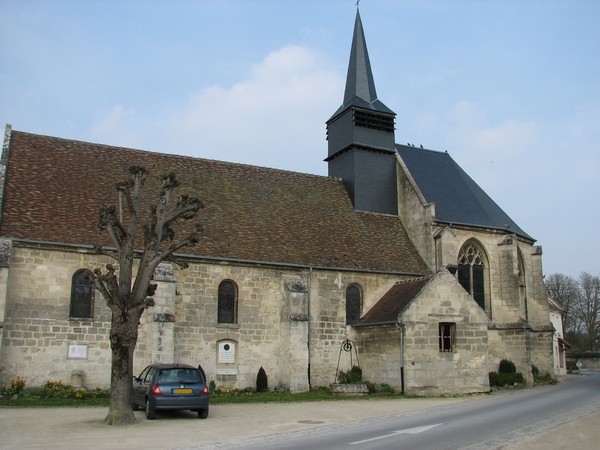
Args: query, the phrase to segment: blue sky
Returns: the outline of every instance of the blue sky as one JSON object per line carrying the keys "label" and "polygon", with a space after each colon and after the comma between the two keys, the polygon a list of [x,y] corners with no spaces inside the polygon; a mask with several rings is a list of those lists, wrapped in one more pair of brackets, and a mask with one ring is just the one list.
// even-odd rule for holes
{"label": "blue sky", "polygon": [[[356,9],[354,0],[0,0],[0,125],[11,124],[15,130],[79,140],[327,175],[325,122],[341,105]],[[514,0],[439,0],[435,1],[361,0],[360,8],[379,99],[396,112],[396,141],[448,152],[477,183],[544,249],[544,274],[561,273],[577,277],[581,272],[600,273],[600,1]]]}

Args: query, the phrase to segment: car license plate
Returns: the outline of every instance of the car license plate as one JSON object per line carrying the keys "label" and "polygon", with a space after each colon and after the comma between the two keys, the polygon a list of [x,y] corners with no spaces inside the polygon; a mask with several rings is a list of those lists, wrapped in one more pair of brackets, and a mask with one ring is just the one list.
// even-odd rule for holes
{"label": "car license plate", "polygon": [[190,388],[177,388],[173,389],[173,394],[192,394],[192,389]]}

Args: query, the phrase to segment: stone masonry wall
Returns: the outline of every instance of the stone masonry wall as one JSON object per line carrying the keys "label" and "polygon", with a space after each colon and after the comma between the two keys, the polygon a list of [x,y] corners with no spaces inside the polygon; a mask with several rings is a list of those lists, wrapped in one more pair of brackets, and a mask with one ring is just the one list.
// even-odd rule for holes
{"label": "stone masonry wall", "polygon": [[363,371],[363,380],[378,384],[386,384],[399,391],[401,390],[400,337],[400,330],[393,325],[386,326],[367,327],[357,330],[357,335],[355,341],[358,347],[359,353],[360,366]]}
{"label": "stone masonry wall", "polygon": [[[436,395],[444,393],[461,393],[484,392],[489,390],[488,368],[488,336],[487,327],[489,318],[447,271],[443,270],[435,276],[401,315],[401,320],[405,325],[405,391],[421,395]],[[453,352],[439,352],[439,326],[441,322],[455,323],[455,333]]]}
{"label": "stone masonry wall", "polygon": [[[395,282],[401,280],[398,276],[361,273],[319,271],[312,274],[312,290],[310,334],[310,353],[311,387],[329,386],[335,382],[335,371],[339,361],[341,370],[348,370],[350,366],[349,355],[345,354],[340,355],[340,348],[345,338],[356,339],[359,346],[356,328],[351,326],[346,326],[345,308],[346,290],[349,285],[355,283],[361,287],[363,301],[362,314],[368,311],[390,288]],[[366,358],[364,364],[361,360],[361,367],[365,373],[371,373],[376,367],[370,368]],[[359,348],[359,353],[365,354]]]}
{"label": "stone masonry wall", "polygon": [[[108,387],[111,356],[108,339],[110,324],[110,312],[100,294],[96,293],[94,304],[94,320],[69,319],[71,280],[73,273],[82,268],[100,267],[106,264],[107,259],[71,252],[39,250],[15,246],[10,266],[7,287],[3,342],[0,357],[0,384],[8,384],[13,377],[20,376],[26,378],[26,386],[39,386],[50,380],[71,384],[71,375],[78,370],[83,374],[83,386],[96,387]],[[69,346],[77,345],[77,354],[69,356]]]}
{"label": "stone masonry wall", "polygon": [[[345,324],[345,299],[347,286],[356,282],[362,290],[363,313],[370,309],[400,277],[392,275],[300,269],[193,263],[185,270],[170,268],[172,274],[158,282],[156,306],[143,313],[134,361],[134,372],[139,373],[148,362],[172,360],[202,366],[209,378],[218,385],[238,388],[255,387],[257,370],[263,367],[267,374],[270,388],[283,385],[295,391],[321,386],[333,384],[342,341],[347,337],[357,342],[362,368],[368,380],[398,386],[399,352],[398,336],[394,329],[363,332]],[[109,387],[110,351],[109,345],[110,312],[99,292],[95,293],[94,320],[69,319],[71,277],[78,269],[102,267],[110,260],[83,252],[29,248],[19,244],[14,247],[7,278],[0,362],[0,383],[6,384],[16,376],[25,376],[27,385],[40,385],[50,379],[71,383],[72,374],[81,371],[85,387]],[[480,310],[472,299],[461,299],[465,294],[452,278],[452,283],[438,282],[409,314],[413,324],[407,327],[405,357],[407,386],[424,391],[435,385],[445,385],[452,391],[475,389],[482,384],[478,365],[485,365],[486,374],[499,358],[509,356],[522,368],[526,367],[528,351],[537,352],[532,361],[543,371],[547,360],[551,368],[551,333],[541,330],[528,342],[525,336],[497,330],[490,331],[490,364],[483,349],[487,343],[487,333],[481,330],[482,317],[475,317]],[[238,290],[238,319],[236,324],[217,324],[217,295],[219,283],[225,279],[234,281]],[[464,346],[464,351],[442,356],[437,350],[437,323],[442,320],[455,321],[457,325],[456,345]],[[69,347],[76,346],[77,354],[69,356]],[[448,373],[458,370],[460,380]]]}
{"label": "stone masonry wall", "polygon": [[398,215],[402,222],[410,238],[420,255],[431,270],[437,270],[440,266],[436,267],[436,258],[431,224],[435,214],[435,204],[426,204],[425,199],[416,192],[414,183],[408,171],[398,156],[398,166],[397,170],[398,178],[397,184],[398,192]]}
{"label": "stone masonry wall", "polygon": [[[238,388],[255,387],[257,371],[263,366],[271,388],[281,385],[297,391],[309,389],[309,365],[311,386],[328,386],[333,382],[341,343],[352,329],[345,324],[345,295],[348,284],[359,283],[363,294],[363,310],[370,308],[399,277],[384,275],[241,266],[222,264],[191,264],[186,270],[168,267],[164,278],[155,280],[159,285],[155,298],[156,305],[142,315],[134,361],[134,373],[138,373],[150,362],[170,360],[202,366],[208,377],[218,385]],[[7,383],[16,376],[25,376],[27,385],[41,385],[50,379],[71,383],[72,373],[81,373],[84,387],[109,387],[111,358],[109,344],[110,312],[99,293],[95,291],[94,320],[69,319],[69,312],[72,276],[78,269],[102,267],[110,260],[84,252],[30,248],[20,244],[15,247],[8,274],[5,314],[0,364],[0,383]],[[236,283],[238,295],[237,324],[217,324],[217,295],[219,283],[227,279]],[[76,358],[69,358],[69,348],[75,344],[78,353]]]}

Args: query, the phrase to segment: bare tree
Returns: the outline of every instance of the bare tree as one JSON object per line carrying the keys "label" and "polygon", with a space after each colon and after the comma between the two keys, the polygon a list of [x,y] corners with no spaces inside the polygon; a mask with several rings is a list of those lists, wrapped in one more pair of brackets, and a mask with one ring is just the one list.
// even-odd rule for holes
{"label": "bare tree", "polygon": [[596,346],[596,342],[600,328],[600,277],[590,275],[589,273],[584,272],[579,276],[580,290],[580,297],[578,307],[580,317],[587,333],[589,350],[594,350]]}
{"label": "bare tree", "polygon": [[[132,408],[132,370],[133,353],[137,342],[140,319],[145,309],[155,304],[152,298],[157,285],[151,283],[155,269],[162,261],[171,260],[175,252],[184,247],[194,245],[198,240],[199,226],[195,226],[189,234],[180,240],[175,240],[174,224],[180,221],[193,219],[203,205],[196,197],[180,196],[175,201],[173,191],[180,185],[174,173],[160,177],[161,190],[155,205],[151,206],[145,222],[140,217],[144,196],[144,187],[148,172],[144,167],[132,166],[129,170],[131,179],[117,184],[117,190],[124,200],[126,219],[121,219],[115,206],[101,207],[99,227],[108,231],[116,250],[97,248],[98,252],[113,257],[118,263],[118,269],[107,263],[105,271],[94,269],[94,279],[96,287],[104,297],[112,313],[111,319],[110,342],[112,354],[111,369],[111,390],[109,411],[104,423],[115,425],[130,423],[135,420]],[[136,237],[142,236],[143,249],[136,249]],[[135,278],[133,274],[136,262],[138,262]]]}
{"label": "bare tree", "polygon": [[559,273],[555,273],[546,278],[545,283],[550,295],[564,310],[564,324],[565,332],[581,333],[581,320],[577,313],[577,305],[579,298],[579,289],[577,281],[572,277]]}

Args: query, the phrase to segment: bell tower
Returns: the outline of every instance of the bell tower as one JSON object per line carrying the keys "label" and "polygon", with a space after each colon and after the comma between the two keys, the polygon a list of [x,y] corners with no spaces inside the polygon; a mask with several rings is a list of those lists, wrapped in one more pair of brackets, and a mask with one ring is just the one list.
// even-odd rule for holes
{"label": "bell tower", "polygon": [[325,160],[328,164],[328,176],[341,178],[352,200],[356,210],[397,215],[396,157],[394,127],[395,113],[378,100],[368,54],[360,13],[357,9],[354,31],[345,89],[343,104],[327,122],[328,156]]}

